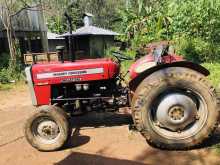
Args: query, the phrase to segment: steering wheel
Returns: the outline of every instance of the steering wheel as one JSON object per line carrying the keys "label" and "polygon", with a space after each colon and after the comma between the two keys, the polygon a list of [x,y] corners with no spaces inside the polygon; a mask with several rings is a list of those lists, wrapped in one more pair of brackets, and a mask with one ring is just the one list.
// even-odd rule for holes
{"label": "steering wheel", "polygon": [[133,60],[133,58],[127,56],[119,52],[113,51],[112,50],[112,55],[116,58],[117,58],[118,61],[129,60]]}
{"label": "steering wheel", "polygon": [[161,45],[157,47],[156,47],[153,52],[155,62],[160,63],[161,63],[161,57],[167,54],[168,50],[166,50],[170,47]]}

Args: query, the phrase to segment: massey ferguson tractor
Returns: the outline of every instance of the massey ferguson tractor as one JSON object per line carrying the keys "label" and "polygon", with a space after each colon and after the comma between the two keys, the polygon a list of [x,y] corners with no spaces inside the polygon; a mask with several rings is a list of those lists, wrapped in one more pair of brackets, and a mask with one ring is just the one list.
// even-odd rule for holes
{"label": "massey ferguson tractor", "polygon": [[186,61],[179,56],[169,53],[169,44],[160,44],[153,47],[149,53],[135,60],[129,69],[130,79],[127,84],[123,75],[120,71],[121,66],[121,62],[132,59],[118,52],[111,53],[116,58],[104,58],[76,60],[72,58],[68,61],[63,59],[63,47],[58,47],[60,60],[56,62],[38,63],[26,68],[25,71],[33,103],[38,109],[35,114],[28,119],[25,126],[25,135],[27,140],[32,146],[41,151],[52,151],[60,149],[67,142],[70,132],[70,127],[68,119],[68,114],[73,114],[78,111],[88,112],[101,110],[113,109],[117,111],[119,108],[128,107],[131,109],[133,121],[136,128],[144,137],[148,143],[155,147],[172,150],[178,150],[189,149],[200,144],[211,135],[217,126],[218,122],[219,110],[217,95],[214,87],[209,82],[206,77],[209,75],[209,71],[197,64]]}

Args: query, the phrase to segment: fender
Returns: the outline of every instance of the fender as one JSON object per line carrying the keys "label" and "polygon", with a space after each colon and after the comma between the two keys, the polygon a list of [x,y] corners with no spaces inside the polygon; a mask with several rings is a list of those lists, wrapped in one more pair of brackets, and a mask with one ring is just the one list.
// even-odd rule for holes
{"label": "fender", "polygon": [[206,76],[210,75],[210,73],[207,69],[200,65],[192,62],[186,61],[178,61],[180,62],[176,62],[170,63],[157,65],[150,68],[146,70],[139,74],[136,78],[132,79],[129,83],[129,86],[132,91],[134,91],[141,82],[144,79],[151,74],[159,70],[170,67],[185,67],[196,71]]}

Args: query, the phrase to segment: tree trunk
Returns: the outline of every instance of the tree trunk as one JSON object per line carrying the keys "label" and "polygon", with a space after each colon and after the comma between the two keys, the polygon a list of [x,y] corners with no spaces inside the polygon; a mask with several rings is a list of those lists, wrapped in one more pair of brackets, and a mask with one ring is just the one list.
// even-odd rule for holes
{"label": "tree trunk", "polygon": [[11,22],[11,20],[10,15],[7,19],[7,25],[6,29],[8,42],[10,54],[12,66],[15,66],[16,64],[16,55],[15,40],[13,34],[13,30]]}

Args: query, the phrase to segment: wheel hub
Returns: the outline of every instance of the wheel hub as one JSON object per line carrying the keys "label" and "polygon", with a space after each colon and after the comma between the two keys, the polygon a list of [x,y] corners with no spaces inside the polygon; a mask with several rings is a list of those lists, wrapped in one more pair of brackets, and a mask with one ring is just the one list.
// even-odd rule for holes
{"label": "wheel hub", "polygon": [[173,120],[182,120],[180,119],[184,118],[184,111],[183,107],[179,106],[175,106],[171,108],[168,113],[169,117]]}
{"label": "wheel hub", "polygon": [[173,93],[166,96],[162,99],[161,100],[156,110],[156,118],[159,123],[159,126],[173,131],[180,131],[196,120],[197,112],[197,107],[193,100],[188,96],[183,94],[177,93]]}
{"label": "wheel hub", "polygon": [[48,120],[44,121],[43,121],[40,123],[39,124],[37,128],[37,133],[38,131],[39,136],[46,140],[50,140],[54,139],[58,136],[59,132],[59,128],[57,124],[54,121]]}

